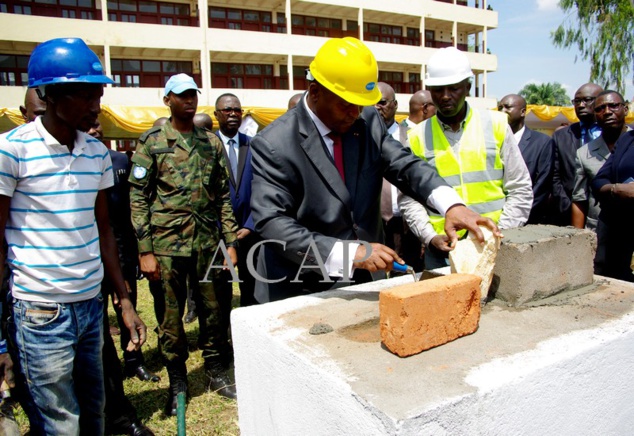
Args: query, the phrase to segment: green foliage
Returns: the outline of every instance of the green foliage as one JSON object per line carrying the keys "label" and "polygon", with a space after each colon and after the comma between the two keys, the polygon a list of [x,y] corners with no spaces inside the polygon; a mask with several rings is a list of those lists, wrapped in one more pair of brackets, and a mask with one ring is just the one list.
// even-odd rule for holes
{"label": "green foliage", "polygon": [[563,48],[577,47],[582,59],[590,61],[591,67],[589,80],[606,88],[615,89],[623,93],[625,89],[625,79],[628,75],[634,62],[634,3],[630,0],[559,0],[559,6],[567,15],[566,19],[555,31],[551,32],[551,38],[555,46]]}
{"label": "green foliage", "polygon": [[517,93],[524,98],[528,104],[556,106],[570,106],[570,99],[565,90],[558,81],[553,83],[546,83],[542,84],[530,83],[526,85]]}

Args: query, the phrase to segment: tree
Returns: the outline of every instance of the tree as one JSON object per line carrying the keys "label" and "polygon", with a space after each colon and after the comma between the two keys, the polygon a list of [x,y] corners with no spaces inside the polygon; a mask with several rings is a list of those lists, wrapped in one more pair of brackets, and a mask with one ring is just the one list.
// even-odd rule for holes
{"label": "tree", "polygon": [[565,48],[576,46],[580,53],[582,59],[590,61],[591,67],[589,80],[606,88],[614,87],[622,94],[625,90],[625,79],[630,71],[630,62],[634,62],[634,5],[633,0],[559,0],[559,7],[568,15],[566,19],[555,31],[551,32],[551,38],[555,46]]}
{"label": "tree", "polygon": [[553,83],[543,83],[545,84],[527,83],[518,94],[526,100],[527,104],[531,104],[555,106],[570,106],[570,99],[565,90],[558,81]]}

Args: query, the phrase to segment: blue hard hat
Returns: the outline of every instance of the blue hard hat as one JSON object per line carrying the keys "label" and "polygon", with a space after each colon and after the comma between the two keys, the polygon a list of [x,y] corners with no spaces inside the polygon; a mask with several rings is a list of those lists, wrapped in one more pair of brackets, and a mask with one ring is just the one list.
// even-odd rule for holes
{"label": "blue hard hat", "polygon": [[51,84],[66,83],[84,83],[113,84],[113,80],[104,74],[103,67],[96,54],[88,47],[84,41],[78,38],[59,38],[40,43],[31,54],[28,66],[28,87],[32,88]]}

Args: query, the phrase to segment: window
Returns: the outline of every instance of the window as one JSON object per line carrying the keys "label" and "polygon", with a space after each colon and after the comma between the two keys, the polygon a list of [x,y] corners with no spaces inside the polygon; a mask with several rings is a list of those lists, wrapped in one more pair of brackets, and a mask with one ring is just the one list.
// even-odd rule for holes
{"label": "window", "polygon": [[267,32],[286,33],[285,19],[283,14],[278,14],[277,25],[272,23],[272,13],[267,11],[246,10],[225,8],[209,6],[209,28],[218,28]]}
{"label": "window", "polygon": [[115,86],[126,87],[149,87],[162,88],[170,77],[175,74],[182,73],[186,73],[193,77],[196,82],[200,83],[200,74],[192,74],[193,68],[191,62],[187,61],[140,60],[124,59],[112,59],[111,63],[112,77],[115,82]]}
{"label": "window", "polygon": [[117,151],[122,152],[132,152],[136,150],[136,141],[134,140],[116,140],[116,147]]}
{"label": "window", "polygon": [[419,73],[410,73],[409,76],[409,81],[406,85],[407,90],[404,92],[411,94],[413,94],[422,89],[421,82],[421,74]]}
{"label": "window", "polygon": [[154,24],[185,26],[198,26],[198,19],[191,16],[189,4],[158,2],[146,0],[108,0],[108,18],[110,21],[131,22]]}
{"label": "window", "polygon": [[406,35],[405,43],[406,45],[419,46],[421,45],[421,37],[420,30],[415,28],[409,28],[409,26],[406,30]]}
{"label": "window", "polygon": [[408,82],[404,82],[405,74],[401,72],[381,71],[379,73],[379,81],[385,82],[394,88],[396,93],[401,93],[412,94],[421,89],[421,77],[419,73],[410,73]]}
{"label": "window", "polygon": [[101,11],[96,8],[95,0],[0,0],[0,12],[3,12],[16,14],[76,19],[101,20]]}
{"label": "window", "polygon": [[0,86],[28,86],[28,75],[27,71],[29,56],[27,55],[8,55],[0,54]]}
{"label": "window", "polygon": [[419,29],[413,28],[405,28],[406,34],[403,36],[403,28],[400,26],[396,26],[372,23],[364,23],[364,36],[365,40],[394,44],[421,46],[420,33]]}
{"label": "window", "polygon": [[307,90],[309,82],[306,78],[306,71],[308,68],[308,66],[293,66],[293,81],[294,89],[300,91]]}
{"label": "window", "polygon": [[421,89],[421,77],[420,73],[409,73],[409,80],[405,82],[405,74],[401,72],[380,71],[379,74],[379,80],[387,83],[394,88],[395,92],[399,93],[412,94]]}
{"label": "window", "polygon": [[[245,64],[211,63],[212,85],[213,88],[231,88],[254,89],[288,89],[287,84],[289,79],[283,80],[278,76],[274,76],[274,70],[273,65],[265,64]],[[284,83],[287,87],[282,87]]]}
{"label": "window", "polygon": [[297,15],[293,14],[291,18],[292,33],[294,34],[329,37],[344,37],[342,29],[342,21],[338,19]]}

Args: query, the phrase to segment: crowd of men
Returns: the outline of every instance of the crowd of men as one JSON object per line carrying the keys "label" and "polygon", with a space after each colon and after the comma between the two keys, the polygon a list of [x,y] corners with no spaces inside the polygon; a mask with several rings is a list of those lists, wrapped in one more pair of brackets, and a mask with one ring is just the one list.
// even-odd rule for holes
{"label": "crowd of men", "polygon": [[[594,267],[598,273],[634,282],[622,262],[633,249],[614,242],[614,208],[634,197],[629,180],[601,168],[624,164],[611,160],[625,131],[626,103],[620,93],[585,83],[571,100],[580,121],[556,132],[553,138],[525,127],[526,101],[514,93],[501,98],[497,111],[475,109],[467,102],[473,74],[467,56],[453,47],[438,50],[427,63],[426,89],[416,92],[409,101],[409,116],[400,124],[394,119],[399,106],[393,87],[377,80],[379,68],[370,50],[357,38],[330,39],[319,49],[307,72],[308,90],[290,98],[289,111],[253,138],[239,132],[243,110],[238,96],[226,92],[215,100],[216,132],[211,117],[197,113],[199,88],[187,74],[173,75],[165,85],[163,102],[171,112],[141,136],[132,159],[104,147],[97,117],[104,84],[111,83],[95,54],[80,39],[50,40],[34,49],[28,66],[29,88],[21,111],[28,123],[0,136],[0,242],[7,241],[1,268],[8,267],[3,319],[10,319],[0,342],[0,378],[12,387],[29,418],[31,434],[122,433],[151,436],[123,392],[123,376],[158,382],[158,377],[146,368],[141,350],[147,329],[135,312],[138,276],[148,279],[157,322],[158,348],[170,380],[165,415],[177,415],[178,394],[190,395],[187,371],[188,349],[183,320],[199,320],[199,337],[208,389],[233,400],[238,394],[229,372],[233,359],[229,324],[234,282],[239,282],[241,307],[382,278],[398,263],[408,263],[417,271],[445,266],[456,241],[470,231],[482,242],[481,225],[500,235],[500,230],[531,224],[572,225],[597,231],[599,243]],[[124,361],[124,372],[108,329],[106,306],[111,295],[118,318]],[[604,202],[611,207],[609,216],[600,211]]]}

